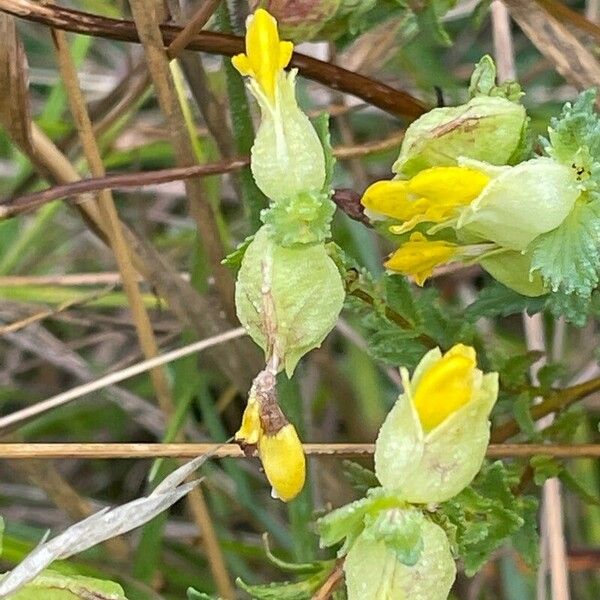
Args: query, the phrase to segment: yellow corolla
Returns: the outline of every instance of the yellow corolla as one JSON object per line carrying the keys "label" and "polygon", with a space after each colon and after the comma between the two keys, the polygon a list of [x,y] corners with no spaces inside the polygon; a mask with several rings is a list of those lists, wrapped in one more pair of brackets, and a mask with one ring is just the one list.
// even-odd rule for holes
{"label": "yellow corolla", "polygon": [[283,501],[288,502],[297,496],[304,486],[306,473],[305,457],[302,444],[293,425],[289,423],[277,405],[270,406],[268,419],[264,413],[261,419],[261,406],[256,397],[251,397],[244,412],[240,428],[235,435],[235,439],[242,447],[251,446],[256,446],[267,478],[273,489],[274,495]]}
{"label": "yellow corolla", "polygon": [[402,499],[414,503],[442,502],[456,495],[470,483],[481,467],[489,440],[489,414],[497,398],[498,388],[498,373],[483,374],[477,367],[475,349],[458,343],[444,354],[437,348],[427,353],[420,362],[411,379],[406,369],[401,369],[404,391],[384,421],[377,438],[375,454],[375,468],[377,476],[383,487],[398,491]]}
{"label": "yellow corolla", "polygon": [[417,284],[422,286],[426,279],[430,277],[435,267],[446,263],[454,258],[459,249],[457,244],[440,240],[432,241],[419,232],[411,234],[410,239],[399,247],[383,265],[388,269],[409,276],[413,276]]}
{"label": "yellow corolla", "polygon": [[430,431],[440,424],[453,413],[469,402],[472,398],[476,365],[476,354],[473,348],[458,343],[424,373],[413,390],[413,403],[425,432]]}
{"label": "yellow corolla", "polygon": [[490,180],[488,175],[476,169],[462,166],[450,166],[446,167],[434,167],[423,170],[409,180],[379,181],[370,186],[365,192],[361,201],[364,206],[371,211],[404,223],[390,228],[393,233],[403,233],[412,229],[420,222],[441,223],[458,216],[461,209],[471,204],[480,194]]}
{"label": "yellow corolla", "polygon": [[247,23],[246,46],[246,53],[238,54],[232,58],[233,66],[244,76],[250,76],[256,81],[267,98],[274,102],[276,84],[280,73],[289,64],[294,47],[291,41],[281,41],[278,33],[277,20],[264,9],[258,9],[249,18]]}

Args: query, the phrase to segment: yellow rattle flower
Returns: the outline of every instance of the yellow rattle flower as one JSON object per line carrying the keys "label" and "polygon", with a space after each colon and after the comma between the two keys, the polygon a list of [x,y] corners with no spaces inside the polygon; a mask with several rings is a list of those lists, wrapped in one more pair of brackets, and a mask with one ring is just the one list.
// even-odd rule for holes
{"label": "yellow rattle flower", "polygon": [[394,226],[390,228],[393,233],[403,233],[412,229],[420,222],[441,223],[457,216],[462,208],[467,206],[478,197],[490,180],[488,175],[474,168],[458,166],[434,167],[423,170],[409,180],[377,181],[365,191],[361,203],[371,212],[401,221],[402,225]]}
{"label": "yellow rattle flower", "polygon": [[304,192],[320,192],[325,182],[325,159],[321,142],[309,119],[299,108],[295,96],[295,79],[298,69],[291,69],[288,74],[284,71],[291,59],[294,47],[292,42],[280,40],[275,18],[263,9],[259,9],[247,19],[246,52],[232,57],[232,63],[242,76],[250,77],[249,88],[261,108],[261,120],[251,154],[251,170],[257,185],[266,196],[276,202],[295,198]]}
{"label": "yellow rattle flower", "polygon": [[498,387],[498,373],[483,374],[477,367],[475,349],[458,343],[444,354],[437,348],[427,353],[420,362],[411,379],[406,369],[401,369],[404,391],[384,421],[378,436],[375,453],[375,468],[378,479],[385,488],[397,491],[401,498],[412,503],[442,502],[456,495],[470,483],[481,467],[489,440],[489,414],[497,399]]}

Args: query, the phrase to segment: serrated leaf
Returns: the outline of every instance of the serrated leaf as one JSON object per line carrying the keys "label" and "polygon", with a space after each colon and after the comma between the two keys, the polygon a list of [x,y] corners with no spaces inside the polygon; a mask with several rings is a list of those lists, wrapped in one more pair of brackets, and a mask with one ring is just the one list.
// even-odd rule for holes
{"label": "serrated leaf", "polygon": [[523,354],[517,354],[507,359],[503,364],[499,366],[500,378],[502,383],[507,386],[514,386],[523,385],[529,383],[529,374],[530,368],[544,356],[544,352],[538,351],[530,351]]}
{"label": "serrated leaf", "polygon": [[[582,166],[592,172],[594,162],[600,161],[600,120],[595,110],[595,104],[597,93],[596,89],[588,89],[580,94],[574,104],[566,103],[559,118],[552,118],[549,130],[549,141],[543,140],[547,154],[559,161],[570,166],[574,164]],[[587,162],[583,156],[587,154]]]}
{"label": "serrated leaf", "polygon": [[387,274],[384,278],[385,295],[388,306],[401,315],[414,327],[418,327],[422,324],[423,316],[419,306],[418,300],[414,295],[414,289],[410,284],[407,278],[399,275]]}
{"label": "serrated leaf", "polygon": [[545,483],[546,480],[559,476],[563,469],[562,465],[554,458],[549,456],[540,455],[532,457],[529,462],[534,472],[534,481],[536,485],[541,486]]}
{"label": "serrated leaf", "polygon": [[475,321],[480,318],[487,317],[507,316],[525,311],[530,315],[542,311],[546,302],[546,297],[532,297],[524,296],[494,281],[481,290],[476,301],[469,305],[465,312],[465,317],[470,320]]}
{"label": "serrated leaf", "polygon": [[520,502],[521,506],[521,515],[523,519],[523,526],[517,531],[513,535],[511,539],[513,547],[517,550],[528,566],[535,569],[538,565],[540,561],[538,521],[539,503],[537,499],[530,496],[521,498]]}
{"label": "serrated leaf", "polygon": [[554,230],[537,237],[531,244],[532,260],[531,274],[538,271],[548,286],[555,292],[561,291],[566,294],[574,294],[587,299],[598,283],[600,264],[600,196],[587,201],[580,199],[560,226]]}
{"label": "serrated leaf", "polygon": [[372,333],[368,338],[368,348],[369,352],[373,358],[385,362],[394,366],[404,366],[412,371],[427,350],[418,340],[410,338],[411,334],[395,326],[389,326]]}
{"label": "serrated leaf", "polygon": [[519,395],[513,404],[513,414],[522,432],[532,441],[538,441],[541,439],[541,435],[537,428],[530,411],[532,403],[532,400],[530,395],[526,393]]}
{"label": "serrated leaf", "polygon": [[355,490],[360,493],[365,493],[372,488],[378,487],[380,484],[374,472],[371,470],[353,461],[347,460],[342,461],[342,469],[343,473]]}
{"label": "serrated leaf", "polygon": [[526,526],[530,528],[534,526],[530,523],[526,523],[525,519],[531,519],[531,500],[526,497],[515,497],[510,489],[518,482],[518,476],[507,469],[500,461],[485,466],[473,485],[467,488],[456,497],[441,505],[440,510],[450,522],[456,526],[456,539],[458,552],[464,563],[466,573],[470,576],[477,572],[488,560],[493,551]]}

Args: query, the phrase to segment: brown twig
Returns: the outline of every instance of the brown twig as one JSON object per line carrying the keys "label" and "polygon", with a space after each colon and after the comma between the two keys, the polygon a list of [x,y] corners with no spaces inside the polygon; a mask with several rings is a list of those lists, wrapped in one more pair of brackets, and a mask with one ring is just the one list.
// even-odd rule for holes
{"label": "brown twig", "polygon": [[[15,198],[3,200],[0,204],[0,219],[10,218],[18,214],[32,210],[48,202],[59,199],[65,199],[85,193],[108,189],[140,187],[196,177],[201,177],[227,173],[239,170],[249,164],[249,157],[239,157],[212,163],[139,172],[111,174],[101,177],[81,179],[65,185],[58,185],[41,191],[23,195]],[[343,160],[385,151],[398,146],[404,136],[404,132],[400,131],[386,138],[354,146],[338,146],[333,149],[333,153],[336,158]]]}
{"label": "brown twig", "polygon": [[343,569],[344,559],[339,559],[336,563],[333,569],[325,581],[316,593],[312,596],[311,600],[328,600],[335,589],[342,583],[344,576]]}
{"label": "brown twig", "polygon": [[[0,457],[14,459],[65,459],[69,458],[88,459],[131,459],[154,458],[191,458],[209,453],[216,458],[243,458],[247,456],[237,444],[195,443],[72,443],[0,443]],[[514,457],[524,458],[541,455],[567,459],[600,457],[600,444],[563,445],[559,444],[492,444],[488,447],[487,456],[491,458]],[[375,445],[367,443],[308,443],[303,445],[305,453],[312,456],[326,456],[340,458],[369,456],[374,454]]]}
{"label": "brown twig", "polygon": [[[393,114],[415,118],[429,110],[423,103],[405,92],[395,89],[380,82],[317,59],[295,52],[290,65],[299,69],[300,73],[331,88],[356,96],[373,105]],[[135,25],[132,21],[109,18],[66,8],[39,4],[31,0],[0,0],[0,10],[28,20],[37,22],[64,30],[122,41],[140,42]],[[231,56],[244,51],[244,41],[240,37],[212,32],[201,31],[186,45],[187,49],[222,55]],[[161,24],[160,28],[164,45],[169,45],[183,30],[179,26]]]}

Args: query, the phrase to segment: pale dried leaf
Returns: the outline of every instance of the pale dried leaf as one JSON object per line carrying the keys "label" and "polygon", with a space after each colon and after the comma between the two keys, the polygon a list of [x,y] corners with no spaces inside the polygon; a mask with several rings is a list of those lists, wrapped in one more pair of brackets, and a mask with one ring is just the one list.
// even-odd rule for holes
{"label": "pale dried leaf", "polygon": [[28,94],[28,64],[22,43],[17,33],[14,17],[0,12],[0,125],[5,128],[13,141],[26,151],[31,150],[31,118]]}
{"label": "pale dried leaf", "polygon": [[553,17],[533,0],[503,0],[512,16],[527,36],[543,55],[551,61],[555,68],[567,81],[581,90],[600,85],[600,63],[594,56],[564,24]]}
{"label": "pale dried leaf", "polygon": [[68,558],[93,546],[132,530],[146,523],[171,506],[197,486],[201,480],[192,481],[182,485],[182,481],[200,466],[211,454],[208,454],[188,462],[168,476],[149,496],[140,498],[113,509],[106,508],[75,524],[59,535],[47,541],[43,540],[24,560],[0,581],[0,598],[4,598],[20,589],[41,573],[55,560]]}

